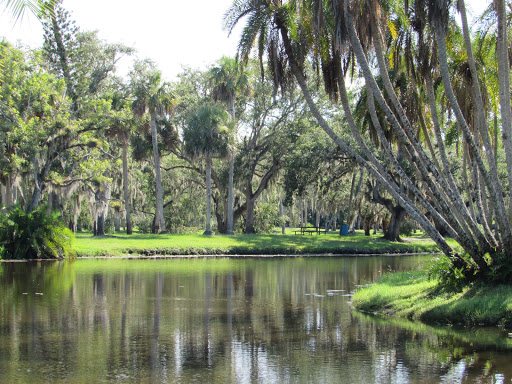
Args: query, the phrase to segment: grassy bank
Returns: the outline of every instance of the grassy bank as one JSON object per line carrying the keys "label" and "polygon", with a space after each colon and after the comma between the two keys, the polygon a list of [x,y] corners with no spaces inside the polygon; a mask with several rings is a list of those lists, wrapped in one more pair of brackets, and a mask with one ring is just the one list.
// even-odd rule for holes
{"label": "grassy bank", "polygon": [[422,271],[412,271],[384,275],[378,283],[364,288],[356,292],[352,299],[353,306],[362,311],[385,315],[389,315],[423,321],[432,324],[492,325],[505,325],[509,328],[512,327],[512,286],[478,286],[468,287],[459,292],[444,292],[437,281],[428,279],[426,272]]}
{"label": "grassy bank", "polygon": [[351,236],[340,237],[337,233],[314,235],[277,234],[265,235],[238,235],[232,236],[218,235],[209,237],[198,234],[186,234],[182,235],[172,234],[159,235],[145,234],[135,234],[128,236],[124,234],[117,234],[113,236],[95,237],[90,234],[77,234],[73,247],[79,257],[88,256],[169,255],[264,255],[287,254],[297,255],[312,254],[375,254],[437,252],[437,248],[433,242],[427,238],[420,235],[407,239],[403,242],[389,242],[381,239],[382,235],[365,236],[361,233]]}

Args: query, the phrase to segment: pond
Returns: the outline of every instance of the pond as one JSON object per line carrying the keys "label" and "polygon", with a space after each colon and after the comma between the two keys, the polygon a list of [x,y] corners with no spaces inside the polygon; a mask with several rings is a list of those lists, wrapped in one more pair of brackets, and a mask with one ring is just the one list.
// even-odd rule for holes
{"label": "pond", "polygon": [[413,269],[430,258],[423,256],[320,258],[138,260],[78,260],[70,262],[6,263],[0,265],[0,383],[102,383],[346,383],[510,383],[512,378],[512,341],[505,330],[498,328],[457,329],[452,327],[432,327],[412,322],[371,317],[352,310],[350,306],[351,293],[359,286],[373,281],[386,271]]}

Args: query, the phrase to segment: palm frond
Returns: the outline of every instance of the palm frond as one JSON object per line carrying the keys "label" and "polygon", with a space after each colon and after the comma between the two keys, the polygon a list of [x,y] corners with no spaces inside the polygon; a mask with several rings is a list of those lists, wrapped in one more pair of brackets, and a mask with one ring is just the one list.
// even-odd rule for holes
{"label": "palm frond", "polygon": [[24,17],[27,10],[41,20],[53,12],[53,7],[57,1],[55,0],[44,1],[40,0],[0,0],[0,4],[3,5],[5,10],[9,13],[12,20],[15,23],[22,21]]}

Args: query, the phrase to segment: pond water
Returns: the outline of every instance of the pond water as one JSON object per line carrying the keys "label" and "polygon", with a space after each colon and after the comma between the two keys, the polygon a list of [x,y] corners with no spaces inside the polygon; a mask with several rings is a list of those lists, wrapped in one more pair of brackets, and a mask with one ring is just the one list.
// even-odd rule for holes
{"label": "pond water", "polygon": [[397,257],[247,259],[125,260],[78,260],[71,262],[17,263],[0,263],[0,383],[129,383],[441,383],[510,383],[512,379],[512,341],[505,330],[497,328],[457,329],[450,327],[432,327],[412,322],[370,317],[350,309],[350,295],[358,286],[373,281],[385,271],[413,269],[430,257],[402,256]]}

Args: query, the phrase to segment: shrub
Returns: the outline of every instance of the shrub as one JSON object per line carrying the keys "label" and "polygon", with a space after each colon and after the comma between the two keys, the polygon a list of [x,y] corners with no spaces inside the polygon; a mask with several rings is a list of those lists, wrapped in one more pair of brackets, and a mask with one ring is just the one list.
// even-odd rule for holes
{"label": "shrub", "polygon": [[144,216],[136,220],[136,225],[139,232],[140,233],[146,234],[150,234],[152,231],[152,220]]}
{"label": "shrub", "polygon": [[414,232],[416,228],[415,224],[413,221],[409,220],[405,220],[402,224],[400,228],[400,235],[407,236],[411,236]]}
{"label": "shrub", "polygon": [[40,207],[28,214],[19,206],[15,206],[10,209],[5,216],[0,216],[0,258],[5,259],[45,259],[62,258],[72,256],[73,252],[71,246],[71,242],[74,237],[73,233],[65,226],[56,213],[48,215],[46,212],[46,207]]}

